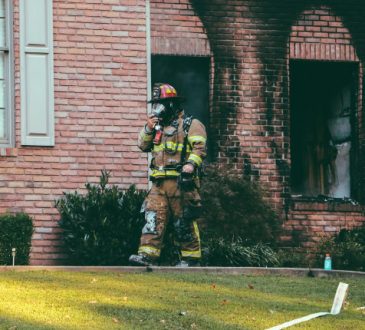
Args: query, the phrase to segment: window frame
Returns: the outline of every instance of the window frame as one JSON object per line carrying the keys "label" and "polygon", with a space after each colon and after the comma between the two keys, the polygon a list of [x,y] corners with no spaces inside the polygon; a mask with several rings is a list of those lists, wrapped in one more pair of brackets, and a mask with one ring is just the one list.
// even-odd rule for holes
{"label": "window frame", "polygon": [[5,8],[5,47],[0,47],[0,52],[4,52],[4,71],[5,91],[4,95],[5,115],[4,122],[5,120],[4,130],[5,128],[5,137],[0,139],[0,147],[14,147],[14,127],[15,123],[14,116],[14,68],[13,43],[13,30],[12,26],[13,18],[13,8],[11,0],[3,0]]}
{"label": "window frame", "polygon": [[[290,96],[290,118],[292,118],[292,93],[291,89],[292,83],[292,71],[293,73],[292,65],[307,63],[313,63],[320,64],[320,63],[341,65],[342,64],[351,66],[352,73],[351,90],[352,88],[351,109],[350,118],[352,131],[350,140],[352,146],[350,156],[350,196],[341,198],[336,197],[332,197],[329,195],[323,195],[330,199],[333,198],[339,200],[344,200],[351,199],[349,200],[359,201],[363,198],[355,182],[363,177],[359,172],[358,165],[360,154],[359,144],[361,143],[361,134],[359,130],[359,116],[362,110],[362,99],[360,90],[361,86],[361,74],[362,72],[361,63],[357,61],[329,61],[306,59],[290,59],[288,63],[289,67],[288,81],[290,86],[289,90]],[[311,200],[313,201],[318,200],[318,196],[312,195],[297,191],[293,191],[292,177],[292,173],[289,173],[290,183],[290,194],[293,199],[298,200],[305,200],[303,201]],[[290,146],[292,149],[292,135],[290,131],[289,137],[290,139]],[[291,151],[291,169],[293,166],[293,157]],[[292,127],[290,129],[291,132]]]}

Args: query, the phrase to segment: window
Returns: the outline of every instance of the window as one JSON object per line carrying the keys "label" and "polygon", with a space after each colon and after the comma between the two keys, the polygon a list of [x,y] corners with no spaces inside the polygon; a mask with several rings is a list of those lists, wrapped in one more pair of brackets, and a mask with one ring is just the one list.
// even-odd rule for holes
{"label": "window", "polygon": [[323,195],[335,198],[354,198],[354,168],[356,164],[356,122],[358,83],[358,63],[345,63],[306,61],[292,61],[290,67],[291,101],[291,155],[292,159],[291,174],[291,186],[293,195],[314,196]]}
{"label": "window", "polygon": [[0,0],[0,146],[11,146],[13,143],[13,124],[14,126],[12,103],[12,67],[11,63],[12,58],[11,53],[11,31],[12,31],[10,15],[10,5],[11,1]]}

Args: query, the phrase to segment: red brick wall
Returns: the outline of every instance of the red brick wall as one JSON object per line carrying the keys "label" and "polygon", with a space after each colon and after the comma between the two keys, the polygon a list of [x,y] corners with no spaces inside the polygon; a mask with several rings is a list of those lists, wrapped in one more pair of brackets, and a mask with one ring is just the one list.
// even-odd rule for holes
{"label": "red brick wall", "polygon": [[[362,77],[362,63],[358,57],[352,36],[349,30],[345,25],[342,18],[336,14],[332,9],[326,6],[304,10],[293,25],[289,40],[290,44],[289,59],[311,60],[322,61],[338,61],[359,63],[360,71],[360,77]],[[293,205],[289,217],[289,221],[286,222],[286,228],[301,234],[304,241],[304,246],[310,247],[324,235],[331,234],[337,232],[343,228],[349,228],[360,225],[365,219],[361,207],[350,205],[334,205],[323,203],[315,203],[296,201]],[[362,79],[359,79],[358,112],[358,128],[359,132],[363,132],[362,118],[363,114],[362,95]],[[359,136],[360,140],[364,137]]]}
{"label": "red brick wall", "polygon": [[14,19],[16,123],[16,147],[7,151],[15,157],[0,157],[0,213],[19,211],[27,212],[34,218],[35,228],[32,245],[31,264],[52,264],[62,257],[57,225],[58,216],[53,202],[65,191],[81,190],[86,182],[98,182],[100,171],[104,168],[113,172],[111,182],[126,187],[133,183],[138,183],[140,187],[146,187],[147,179],[147,157],[138,152],[135,141],[137,134],[145,118],[147,93],[146,41],[145,26],[145,0],[98,1],[90,0],[69,1],[53,0],[54,26],[55,116],[55,147],[21,147],[20,142],[19,28],[18,1],[15,1]]}
{"label": "red brick wall", "polygon": [[[343,227],[357,225],[365,220],[361,208],[357,206],[294,202],[290,196],[290,121],[288,63],[290,58],[357,61],[362,65],[365,59],[365,22],[362,15],[365,5],[362,0],[327,0],[328,7],[306,5],[306,1],[281,0],[276,2],[265,0],[151,0],[152,54],[213,55],[211,133],[210,138],[213,142],[213,154],[223,164],[230,164],[238,172],[260,181],[267,190],[267,197],[278,211],[282,212],[289,239],[292,231],[301,232],[308,246],[322,233],[331,233]],[[20,142],[19,29],[18,1],[15,1],[14,33],[15,45],[16,147],[9,150],[0,150],[0,214],[9,211],[25,211],[35,218],[36,229],[33,239],[32,264],[51,264],[62,261],[57,225],[58,215],[53,202],[65,191],[82,189],[86,181],[97,183],[101,168],[112,170],[112,182],[126,187],[131,183],[138,183],[140,188],[147,185],[147,158],[135,147],[135,136],[145,119],[147,74],[146,57],[145,0],[68,1],[54,0],[55,103],[56,147],[21,147]],[[359,116],[359,154],[365,154],[364,116]],[[360,171],[365,174],[365,160],[360,158]],[[365,187],[365,175],[358,180],[361,187]],[[363,102],[361,92],[358,100]]]}
{"label": "red brick wall", "polygon": [[289,235],[282,238],[291,240],[293,235],[297,236],[302,242],[302,246],[309,248],[314,247],[316,242],[320,241],[324,236],[334,234],[344,228],[352,228],[360,225],[364,222],[365,218],[363,214],[362,207],[358,206],[333,204],[297,202],[293,204],[288,220],[285,225]]}
{"label": "red brick wall", "polygon": [[352,37],[349,30],[345,25],[341,17],[337,16],[329,7],[324,6],[317,9],[313,9],[305,10],[299,17],[297,21],[293,24],[290,36],[290,53],[289,55],[291,59],[323,60],[332,61],[359,61],[356,51],[352,43]]}
{"label": "red brick wall", "polygon": [[[361,15],[365,9],[365,4],[360,1],[354,0],[347,2],[335,1],[326,1],[327,7],[318,4],[312,7],[304,1],[281,0],[272,5],[271,1],[259,0],[233,1],[203,0],[192,2],[206,29],[215,63],[212,117],[214,148],[215,155],[222,164],[231,164],[238,173],[243,173],[259,181],[267,190],[267,197],[277,210],[282,213],[287,234],[286,238],[290,239],[292,232],[301,232],[306,246],[311,246],[318,236],[362,223],[365,218],[361,207],[341,203],[335,207],[325,204],[295,202],[290,196],[290,148],[289,59],[302,59],[336,61],[360,61],[360,67],[365,59],[364,35],[365,24]],[[364,147],[363,102],[361,92],[359,98],[359,138],[360,172],[359,186],[364,192]],[[359,88],[363,88],[360,81]]]}
{"label": "red brick wall", "polygon": [[152,54],[164,54],[195,55],[210,55],[210,51],[209,42],[203,25],[199,17],[195,13],[189,0],[173,0],[169,1],[151,0],[151,48]]}

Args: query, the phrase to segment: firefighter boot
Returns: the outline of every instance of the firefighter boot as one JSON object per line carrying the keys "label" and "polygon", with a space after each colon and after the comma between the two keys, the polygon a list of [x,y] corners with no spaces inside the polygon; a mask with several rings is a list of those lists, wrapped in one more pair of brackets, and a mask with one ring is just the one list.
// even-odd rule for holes
{"label": "firefighter boot", "polygon": [[133,254],[129,257],[129,261],[132,265],[141,266],[150,266],[152,265],[152,261],[151,258],[144,254]]}

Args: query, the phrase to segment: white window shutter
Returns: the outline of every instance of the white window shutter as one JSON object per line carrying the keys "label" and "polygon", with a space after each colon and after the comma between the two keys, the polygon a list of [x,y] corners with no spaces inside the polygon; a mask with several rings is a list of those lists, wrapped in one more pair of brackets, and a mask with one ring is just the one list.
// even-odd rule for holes
{"label": "white window shutter", "polygon": [[54,146],[54,101],[53,56],[53,25],[52,0],[20,0],[20,34],[21,100],[21,145],[48,146]]}

